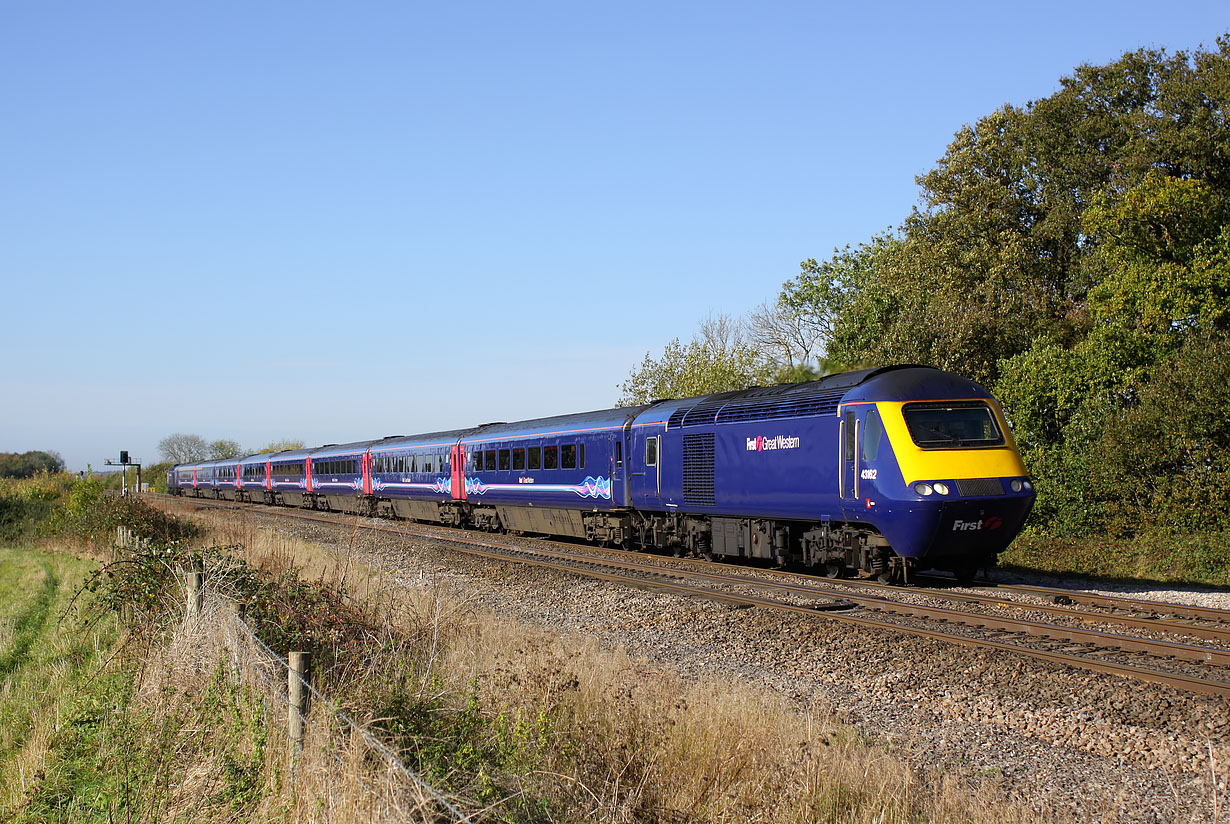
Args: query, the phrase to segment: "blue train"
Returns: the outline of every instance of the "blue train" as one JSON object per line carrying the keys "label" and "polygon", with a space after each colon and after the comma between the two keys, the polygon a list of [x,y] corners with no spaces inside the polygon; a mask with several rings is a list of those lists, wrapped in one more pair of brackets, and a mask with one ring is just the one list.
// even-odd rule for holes
{"label": "blue train", "polygon": [[809,568],[832,577],[857,573],[906,583],[916,569],[948,569],[964,581],[995,560],[1019,531],[1036,497],[999,405],[983,387],[956,375],[928,367],[900,366],[836,374],[815,381],[508,423],[177,466],[167,473],[172,493],[408,519],[470,528],[549,534],[638,549],[684,552],[710,558],[745,558]]}

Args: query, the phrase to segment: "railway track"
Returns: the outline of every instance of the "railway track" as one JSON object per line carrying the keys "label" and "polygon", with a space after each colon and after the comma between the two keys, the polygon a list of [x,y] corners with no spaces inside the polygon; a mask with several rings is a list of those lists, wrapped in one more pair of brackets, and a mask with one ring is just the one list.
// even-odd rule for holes
{"label": "railway track", "polygon": [[[728,571],[723,564],[657,556],[628,557],[629,553],[535,539],[531,541],[425,525],[378,521],[354,516],[198,499],[172,498],[201,508],[254,511],[262,514],[367,529],[440,543],[474,556],[527,564],[635,587],[700,597],[737,605],[808,615],[813,618],[913,635],[970,647],[1008,652],[1057,664],[1165,685],[1178,690],[1230,698],[1230,612],[1026,586],[997,586],[987,593],[954,592],[943,588],[902,589],[860,580],[834,580],[780,571],[750,568]],[[997,591],[1039,598],[1070,595],[1070,603],[1025,603],[1005,598]],[[1139,635],[1093,628],[1107,625],[1142,631]],[[1093,607],[1096,611],[1077,608],[1077,603]],[[1213,643],[1189,643],[1179,637]]]}

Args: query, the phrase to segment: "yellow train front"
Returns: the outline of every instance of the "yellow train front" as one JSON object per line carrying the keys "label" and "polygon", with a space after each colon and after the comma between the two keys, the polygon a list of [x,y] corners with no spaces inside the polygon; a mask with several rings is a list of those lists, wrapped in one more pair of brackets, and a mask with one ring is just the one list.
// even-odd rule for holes
{"label": "yellow train front", "polygon": [[969,579],[978,567],[992,564],[1020,530],[1034,502],[1035,493],[999,405],[982,386],[956,375],[929,368],[907,367],[877,372],[846,393],[837,409],[841,448],[838,497],[845,524],[871,526],[891,548],[905,574],[912,568],[950,569],[960,579]]}

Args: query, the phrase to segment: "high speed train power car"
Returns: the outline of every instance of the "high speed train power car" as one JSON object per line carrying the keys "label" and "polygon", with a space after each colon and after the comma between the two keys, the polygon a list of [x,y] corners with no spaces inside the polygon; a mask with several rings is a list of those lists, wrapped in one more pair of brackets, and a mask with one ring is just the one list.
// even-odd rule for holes
{"label": "high speed train power car", "polygon": [[948,569],[964,580],[994,561],[1020,530],[1036,496],[998,404],[984,388],[959,376],[929,367],[898,366],[833,375],[814,381],[517,422],[176,466],[167,475],[172,493],[411,519],[463,527],[567,536],[629,548],[683,551],[710,558],[746,558],[809,568],[831,576],[857,573],[905,582],[916,569]]}

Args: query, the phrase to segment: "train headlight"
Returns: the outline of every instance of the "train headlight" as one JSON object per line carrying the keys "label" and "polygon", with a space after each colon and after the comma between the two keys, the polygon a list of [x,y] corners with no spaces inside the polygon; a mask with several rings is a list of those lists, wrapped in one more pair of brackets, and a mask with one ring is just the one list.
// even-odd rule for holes
{"label": "train headlight", "polygon": [[933,486],[924,482],[918,482],[912,487],[917,494],[924,496],[929,496],[933,494]]}
{"label": "train headlight", "polygon": [[1011,490],[1015,493],[1021,492],[1023,488],[1023,483],[1020,479],[1015,479],[1010,482]]}
{"label": "train headlight", "polygon": [[1023,488],[1027,491],[1031,491],[1033,488],[1033,486],[1029,480],[1025,480],[1023,483]]}
{"label": "train headlight", "polygon": [[941,495],[948,495],[950,490],[948,486],[941,482],[937,482],[933,484],[933,488],[935,492]]}

